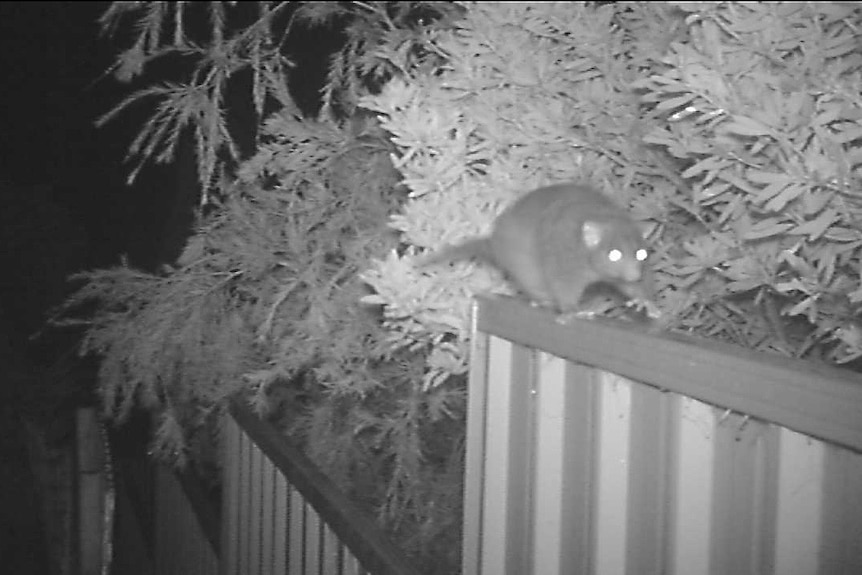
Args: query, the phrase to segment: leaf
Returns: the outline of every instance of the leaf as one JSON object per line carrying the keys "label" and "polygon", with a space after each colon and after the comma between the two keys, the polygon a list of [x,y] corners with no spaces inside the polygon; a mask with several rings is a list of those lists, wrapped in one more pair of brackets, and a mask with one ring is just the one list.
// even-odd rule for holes
{"label": "leaf", "polygon": [[743,191],[751,195],[758,195],[759,190],[753,187],[745,180],[736,176],[736,175],[727,170],[723,171],[719,177]]}
{"label": "leaf", "polygon": [[768,218],[758,222],[751,226],[744,235],[742,239],[749,240],[755,240],[775,236],[784,233],[793,227],[791,223],[781,222],[776,218]]}
{"label": "leaf", "polygon": [[682,178],[690,178],[700,173],[720,166],[723,162],[722,158],[715,156],[710,156],[696,163],[681,174]]}
{"label": "leaf", "polygon": [[802,315],[808,313],[809,315],[815,311],[814,305],[815,301],[812,297],[806,297],[805,299],[791,307],[785,314],[791,316]]}
{"label": "leaf", "polygon": [[676,145],[676,140],[670,133],[664,130],[656,129],[643,137],[644,142],[668,146],[672,146]]}
{"label": "leaf", "polygon": [[839,228],[834,228],[828,231],[825,235],[826,238],[833,241],[842,242],[862,242],[862,230],[841,227]]}
{"label": "leaf", "polygon": [[839,215],[834,209],[828,209],[823,212],[817,217],[798,226],[790,231],[791,234],[798,235],[809,235],[808,239],[812,241],[818,239],[833,223],[839,219]]}
{"label": "leaf", "polygon": [[786,205],[807,191],[807,187],[802,185],[792,184],[785,187],[779,194],[774,197],[766,204],[765,208],[770,211],[780,211],[784,209]]}
{"label": "leaf", "polygon": [[740,212],[744,201],[742,197],[738,195],[734,195],[728,203],[725,206],[720,215],[718,221],[720,224],[724,224],[730,218],[735,215],[738,217],[739,212]]}
{"label": "leaf", "polygon": [[696,98],[696,94],[688,93],[682,96],[676,97],[661,101],[656,107],[659,110],[670,110],[682,107],[689,102]]}
{"label": "leaf", "polygon": [[828,192],[821,190],[812,190],[802,197],[802,205],[805,215],[811,216],[821,211],[833,198],[833,193]]}
{"label": "leaf", "polygon": [[755,203],[759,204],[763,204],[777,195],[787,188],[789,183],[789,179],[784,179],[782,180],[775,181],[759,192],[755,199]]}
{"label": "leaf", "polygon": [[747,178],[756,183],[764,184],[789,183],[791,180],[790,176],[784,173],[769,172],[761,169],[748,169],[746,173]]}
{"label": "leaf", "polygon": [[727,131],[743,136],[755,136],[770,135],[773,131],[771,128],[756,120],[745,116],[733,116],[729,122],[722,124],[722,128]]}
{"label": "leaf", "polygon": [[826,48],[822,56],[828,59],[840,57],[858,50],[858,35],[854,32],[848,31],[841,35],[830,39],[827,43],[832,45]]}
{"label": "leaf", "polygon": [[843,116],[844,112],[844,107],[843,103],[835,101],[826,102],[820,103],[820,109],[813,119],[816,124],[820,126],[826,126]]}
{"label": "leaf", "polygon": [[[817,275],[816,271],[806,260],[787,250],[783,250],[779,256],[779,260],[785,262],[790,265],[791,268],[802,277],[816,279]],[[803,289],[800,285],[797,289]]]}
{"label": "leaf", "polygon": [[841,125],[835,128],[835,131],[831,134],[831,138],[836,142],[840,144],[847,144],[856,140],[862,139],[862,126],[855,124],[847,124],[845,125]]}
{"label": "leaf", "polygon": [[792,295],[794,292],[811,293],[805,287],[803,283],[797,278],[795,278],[787,282],[781,282],[773,285],[773,287],[777,293],[788,295]]}

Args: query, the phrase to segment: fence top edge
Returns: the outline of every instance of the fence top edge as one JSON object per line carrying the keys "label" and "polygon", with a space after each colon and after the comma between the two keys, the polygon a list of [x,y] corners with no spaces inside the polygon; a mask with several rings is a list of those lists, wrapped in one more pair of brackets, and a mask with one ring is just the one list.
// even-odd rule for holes
{"label": "fence top edge", "polygon": [[862,453],[862,375],[832,366],[750,350],[720,342],[671,333],[651,333],[648,326],[620,321],[575,319],[565,325],[556,322],[551,312],[529,306],[511,298],[477,297],[476,329],[479,333],[502,338],[526,347],[540,350],[573,362],[608,371],[662,390],[672,392],[767,421]]}

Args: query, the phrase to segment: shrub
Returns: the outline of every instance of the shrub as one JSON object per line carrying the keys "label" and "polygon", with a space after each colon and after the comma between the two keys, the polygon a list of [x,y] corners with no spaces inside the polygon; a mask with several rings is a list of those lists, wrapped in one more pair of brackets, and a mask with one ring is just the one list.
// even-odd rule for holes
{"label": "shrub", "polygon": [[692,332],[761,350],[847,362],[862,354],[856,318],[860,296],[858,209],[859,77],[860,54],[854,33],[862,12],[856,5],[720,4],[615,5],[528,4],[472,5],[456,30],[442,32],[433,43],[447,62],[436,71],[389,84],[383,94],[367,97],[362,103],[378,113],[401,151],[397,163],[412,198],[390,224],[401,233],[402,249],[376,261],[363,275],[375,293],[365,299],[384,306],[393,349],[429,349],[424,385],[432,386],[466,370],[470,297],[479,292],[507,290],[503,281],[488,268],[467,263],[427,270],[415,268],[415,255],[487,231],[495,215],[519,193],[548,183],[570,180],[590,181],[618,199],[649,226],[655,253],[653,260],[664,327]]}

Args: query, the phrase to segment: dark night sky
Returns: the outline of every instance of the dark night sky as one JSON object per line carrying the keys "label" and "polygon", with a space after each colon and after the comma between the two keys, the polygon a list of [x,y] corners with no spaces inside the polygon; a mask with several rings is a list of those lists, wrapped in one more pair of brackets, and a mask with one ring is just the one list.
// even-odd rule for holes
{"label": "dark night sky", "polygon": [[[145,184],[138,192],[123,185],[129,168],[122,164],[124,152],[145,116],[125,113],[104,128],[96,129],[92,123],[131,90],[104,73],[127,42],[121,32],[116,38],[100,37],[96,20],[108,6],[108,2],[0,2],[0,68],[3,72],[3,90],[4,110],[0,143],[0,181],[27,184],[52,182],[68,189],[57,193],[57,200],[73,209],[97,234],[97,241],[116,243],[109,226],[113,210],[135,213],[136,196],[147,195]],[[319,29],[295,43],[316,49],[311,66],[304,66],[303,76],[318,82],[322,79],[322,57],[333,48],[331,37]],[[145,177],[158,178],[159,167],[144,170]],[[96,248],[104,260],[112,250]],[[122,233],[136,232],[123,225]],[[146,201],[139,209],[148,210]],[[127,18],[125,30],[131,26]]]}
{"label": "dark night sky", "polygon": [[99,106],[109,103],[104,89],[88,88],[111,61],[111,45],[107,39],[99,40],[96,19],[105,7],[106,3],[2,2],[0,6],[0,38],[4,45],[1,53],[5,95],[4,136],[2,142],[3,172],[8,178],[10,171],[16,181],[33,182],[43,181],[46,175],[58,175],[66,154],[70,164],[77,164],[93,150],[81,141],[87,138]]}
{"label": "dark night sky", "polygon": [[[110,4],[106,2],[0,2],[0,69],[3,73],[3,111],[0,135],[0,210],[16,205],[16,217],[0,218],[0,244],[0,261],[8,276],[10,268],[27,277],[27,282],[0,281],[0,308],[24,314],[12,308],[37,307],[49,296],[34,293],[27,304],[20,286],[34,286],[49,272],[20,247],[49,237],[58,244],[64,243],[56,223],[46,223],[42,208],[49,204],[52,214],[59,212],[85,233],[87,243],[86,254],[74,269],[104,267],[118,263],[120,255],[127,255],[131,264],[151,270],[166,257],[159,240],[175,230],[168,229],[179,181],[195,183],[192,162],[163,166],[145,165],[136,185],[129,188],[125,182],[130,166],[122,163],[127,147],[152,109],[138,108],[125,112],[102,128],[95,128],[94,121],[132,91],[106,73],[117,53],[129,44],[130,19],[126,19],[115,37],[100,36],[97,19]],[[293,52],[301,67],[294,76],[305,83],[295,95],[302,102],[313,102],[324,73],[324,58],[333,48],[333,36],[318,28],[310,34],[294,28]],[[34,193],[32,185],[50,184],[50,197]],[[142,85],[167,79],[184,80],[151,74]],[[174,249],[179,250],[183,239],[177,236]],[[28,328],[36,321],[30,308]],[[254,125],[250,118],[236,125]],[[12,258],[14,266],[5,265]]]}
{"label": "dark night sky", "polygon": [[[99,42],[95,20],[107,4],[84,3],[0,2],[0,71],[3,79],[0,124],[0,363],[0,438],[0,551],[5,571],[38,575],[48,573],[48,556],[34,476],[28,470],[33,460],[26,448],[21,420],[68,421],[54,410],[59,399],[75,392],[66,378],[44,376],[56,350],[66,350],[69,341],[52,339],[46,354],[26,349],[30,336],[41,327],[46,308],[62,297],[66,273],[113,260],[120,237],[111,217],[111,205],[123,205],[105,198],[122,194],[122,172],[114,167],[117,154],[96,131],[91,122],[115,95],[100,85],[87,89],[111,61],[112,50],[108,41]],[[90,250],[74,241],[76,226],[78,238],[90,236]],[[40,193],[33,184],[53,184],[51,193]],[[92,382],[92,374],[82,380]]]}
{"label": "dark night sky", "polygon": [[77,270],[109,265],[133,244],[133,234],[143,232],[129,225],[129,199],[135,198],[123,184],[122,149],[128,139],[118,140],[119,125],[111,130],[97,130],[92,122],[121,95],[112,79],[97,80],[112,61],[115,48],[107,38],[99,38],[96,20],[108,3],[0,2],[0,69],[3,75],[3,113],[0,117],[0,238],[0,320],[20,337],[32,334],[40,325],[47,307],[58,304],[66,287],[65,276]]}
{"label": "dark night sky", "polygon": [[[117,251],[128,242],[119,223],[133,194],[123,184],[122,152],[132,132],[118,125],[96,130],[93,121],[123,95],[111,76],[101,77],[112,61],[116,47],[109,38],[100,38],[96,20],[108,4],[80,2],[0,2],[0,38],[3,44],[0,54],[4,79],[4,110],[0,156],[0,181],[18,185],[51,184],[53,200],[86,229],[91,240],[87,266],[102,265],[115,260]],[[25,193],[26,188],[16,187],[14,193]]]}

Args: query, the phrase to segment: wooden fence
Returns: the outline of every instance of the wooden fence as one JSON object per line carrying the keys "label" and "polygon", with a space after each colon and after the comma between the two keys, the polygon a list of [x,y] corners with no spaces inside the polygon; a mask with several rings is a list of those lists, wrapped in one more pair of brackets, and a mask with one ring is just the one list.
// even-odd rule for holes
{"label": "wooden fence", "polygon": [[490,575],[654,574],[661,575],[859,575],[862,571],[862,379],[856,374],[691,339],[646,333],[644,328],[583,320],[560,326],[545,312],[504,300],[481,299],[475,308],[473,350],[470,376],[465,500],[463,574]]}

